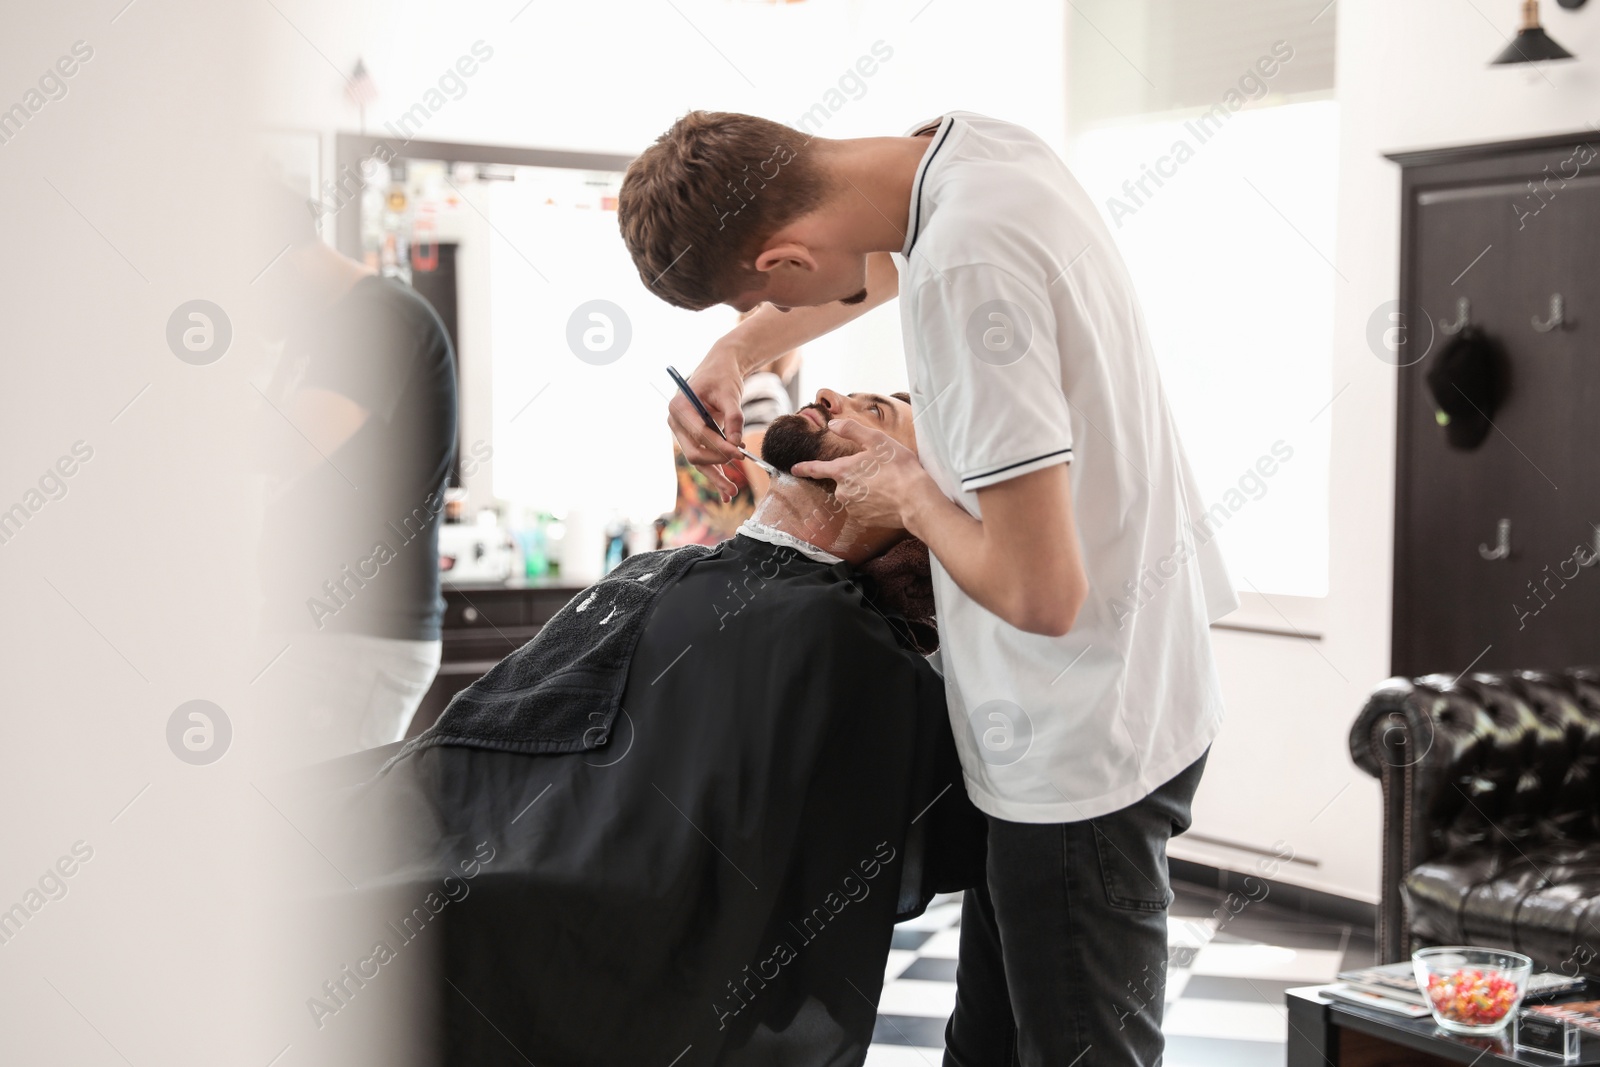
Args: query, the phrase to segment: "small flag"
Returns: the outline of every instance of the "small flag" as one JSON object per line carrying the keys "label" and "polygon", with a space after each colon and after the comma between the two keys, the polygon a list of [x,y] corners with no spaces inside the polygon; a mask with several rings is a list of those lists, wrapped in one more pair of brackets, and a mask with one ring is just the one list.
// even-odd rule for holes
{"label": "small flag", "polygon": [[363,61],[359,58],[347,82],[346,93],[347,97],[363,110],[378,98],[378,91]]}

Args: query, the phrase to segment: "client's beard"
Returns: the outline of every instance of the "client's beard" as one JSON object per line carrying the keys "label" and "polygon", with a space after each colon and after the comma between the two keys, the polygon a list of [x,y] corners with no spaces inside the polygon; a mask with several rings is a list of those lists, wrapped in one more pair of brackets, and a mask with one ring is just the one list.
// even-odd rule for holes
{"label": "client's beard", "polygon": [[[801,413],[779,416],[768,427],[761,443],[762,458],[783,473],[790,473],[794,466],[803,462],[832,460],[859,451],[854,444],[835,437],[830,438],[825,428],[817,428]],[[831,495],[837,487],[832,479],[815,479]],[[827,411],[813,402],[800,410],[814,409],[827,418]]]}

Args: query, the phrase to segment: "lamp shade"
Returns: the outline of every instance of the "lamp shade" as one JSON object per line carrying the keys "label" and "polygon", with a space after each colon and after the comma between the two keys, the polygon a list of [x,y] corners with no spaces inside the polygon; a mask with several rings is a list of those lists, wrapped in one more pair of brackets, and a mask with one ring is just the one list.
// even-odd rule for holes
{"label": "lamp shade", "polygon": [[1541,26],[1538,11],[1538,0],[1524,0],[1522,24],[1516,36],[1507,44],[1506,48],[1491,61],[1491,65],[1501,65],[1529,63],[1573,58],[1572,54],[1552,39]]}
{"label": "lamp shade", "polygon": [[1515,64],[1574,58],[1572,54],[1551,38],[1542,27],[1521,30],[1507,45],[1505,49],[1491,61],[1491,65]]}

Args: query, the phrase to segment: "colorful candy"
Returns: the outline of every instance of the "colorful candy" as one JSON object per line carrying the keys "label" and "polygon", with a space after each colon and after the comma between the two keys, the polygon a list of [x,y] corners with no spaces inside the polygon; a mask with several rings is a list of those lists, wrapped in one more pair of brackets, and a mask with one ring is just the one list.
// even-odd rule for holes
{"label": "colorful candy", "polygon": [[1428,993],[1434,1007],[1440,1016],[1466,1025],[1492,1025],[1503,1019],[1517,1001],[1519,994],[1518,983],[1497,971],[1462,967],[1449,975],[1431,974],[1428,980]]}

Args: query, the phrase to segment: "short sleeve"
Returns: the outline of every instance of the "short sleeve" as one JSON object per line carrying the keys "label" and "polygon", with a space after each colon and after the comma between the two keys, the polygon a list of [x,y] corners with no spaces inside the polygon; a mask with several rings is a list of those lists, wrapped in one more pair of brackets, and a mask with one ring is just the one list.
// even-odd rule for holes
{"label": "short sleeve", "polygon": [[320,336],[313,340],[314,350],[302,386],[326,389],[339,394],[361,406],[380,422],[389,422],[412,379],[423,377],[418,370],[436,364],[447,339],[441,324],[426,305],[420,307],[405,299],[410,293],[397,293],[377,287],[399,284],[383,280],[364,281],[324,318]]}
{"label": "short sleeve", "polygon": [[1071,459],[1073,438],[1054,311],[1036,290],[1002,269],[978,263],[944,270],[923,284],[916,293],[913,317],[920,368],[919,387],[923,409],[933,412],[933,424],[939,428],[948,462],[963,491],[973,491]]}
{"label": "short sleeve", "polygon": [[778,417],[791,413],[789,397],[780,378],[775,374],[768,372],[758,372],[746,379],[741,404],[743,423],[746,431],[765,429]]}

